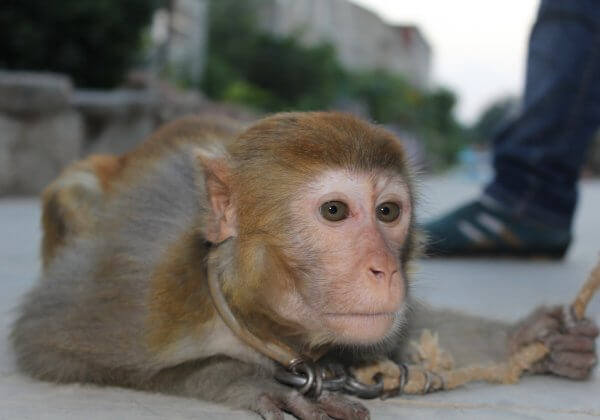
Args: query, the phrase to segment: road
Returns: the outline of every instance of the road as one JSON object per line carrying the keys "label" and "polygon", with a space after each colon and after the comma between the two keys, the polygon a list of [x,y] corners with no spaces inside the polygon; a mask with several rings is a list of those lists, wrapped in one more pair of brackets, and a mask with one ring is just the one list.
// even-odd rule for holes
{"label": "road", "polygon": [[[232,419],[257,418],[251,414],[193,400],[112,388],[102,388],[86,385],[56,385],[38,382],[17,373],[7,337],[14,310],[24,292],[35,282],[39,271],[39,217],[38,200],[29,198],[0,198],[0,359],[0,419],[199,419]],[[575,242],[565,260],[561,262],[499,260],[423,260],[414,282],[414,292],[418,298],[432,303],[505,320],[516,320],[538,305],[569,302],[595,263],[600,249],[600,181],[587,181],[582,184],[580,205],[575,225]],[[519,385],[507,386],[473,384],[458,390],[418,397],[407,397],[367,402],[374,419],[410,418],[429,419],[588,419],[600,416],[600,374],[596,373],[590,381],[576,382],[545,376],[525,378]],[[422,186],[418,213],[421,219],[431,217],[477,194],[478,185],[454,176],[425,181]],[[600,298],[596,298],[589,309],[590,316],[600,323]]]}

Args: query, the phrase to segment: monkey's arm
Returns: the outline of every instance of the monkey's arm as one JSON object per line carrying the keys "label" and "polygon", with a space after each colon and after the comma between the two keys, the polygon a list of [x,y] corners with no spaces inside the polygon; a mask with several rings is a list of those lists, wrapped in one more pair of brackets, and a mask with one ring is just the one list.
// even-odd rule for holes
{"label": "monkey's arm", "polygon": [[438,335],[440,346],[448,352],[454,360],[456,366],[464,366],[469,364],[493,362],[502,360],[510,355],[508,343],[513,328],[510,324],[491,319],[487,319],[466,314],[458,311],[447,309],[436,309],[423,305],[415,310],[411,317],[408,339],[409,343],[403,350],[409,358],[416,349],[413,344],[418,343],[424,330],[429,330],[433,333]]}
{"label": "monkey's arm", "polygon": [[250,364],[226,357],[217,356],[201,361],[188,363],[160,372],[147,383],[148,390],[208,400],[236,408],[252,410],[266,419],[284,419],[284,412],[288,412],[301,419],[334,418],[359,419],[369,419],[368,410],[359,403],[347,399],[339,394],[326,392],[316,401],[308,399],[295,390],[277,383],[273,378],[272,372],[257,365]]}
{"label": "monkey's arm", "polygon": [[[591,320],[585,319],[579,321],[566,318],[562,307],[540,307],[526,318],[514,324],[467,315],[456,311],[446,310],[438,310],[422,307],[416,311],[410,336],[410,340],[418,341],[423,330],[428,329],[439,335],[439,344],[454,357],[456,367],[482,363],[490,363],[504,361],[513,353],[524,346],[536,342],[543,342],[550,350],[549,355],[533,366],[532,371],[539,373],[550,373],[575,379],[583,379],[589,375],[596,363],[595,339],[598,335],[598,328]],[[407,358],[414,349],[409,345],[399,357]]]}

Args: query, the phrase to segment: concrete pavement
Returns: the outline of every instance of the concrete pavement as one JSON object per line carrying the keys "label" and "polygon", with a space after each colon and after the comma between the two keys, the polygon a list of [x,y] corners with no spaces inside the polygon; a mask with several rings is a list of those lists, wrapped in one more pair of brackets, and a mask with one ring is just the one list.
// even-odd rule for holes
{"label": "concrete pavement", "polygon": [[[193,400],[112,388],[102,388],[85,385],[55,385],[38,382],[17,373],[7,339],[7,332],[16,306],[23,293],[33,284],[39,271],[38,249],[39,243],[39,212],[37,199],[3,198],[0,204],[0,419],[228,419],[256,418],[251,414]],[[463,309],[468,312],[508,320],[518,319],[540,303],[564,303],[569,302],[595,263],[600,249],[600,181],[585,181],[582,186],[582,198],[575,226],[576,240],[564,262],[500,260],[424,260],[415,281],[415,293],[419,298],[437,305]],[[476,384],[454,391],[418,397],[407,397],[367,402],[373,418],[466,419],[588,419],[600,416],[600,376],[597,371],[591,381],[574,382],[552,377],[529,377],[516,386]],[[422,220],[477,194],[478,186],[457,178],[448,177],[424,182],[419,214]],[[588,314],[600,322],[600,296],[591,305]]]}

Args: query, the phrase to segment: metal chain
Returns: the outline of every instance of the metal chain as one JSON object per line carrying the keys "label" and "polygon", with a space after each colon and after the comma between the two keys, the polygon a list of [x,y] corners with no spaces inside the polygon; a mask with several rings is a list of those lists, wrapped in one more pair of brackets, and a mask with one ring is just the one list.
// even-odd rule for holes
{"label": "metal chain", "polygon": [[[330,364],[324,367],[303,360],[299,360],[287,369],[278,369],[275,374],[276,380],[283,384],[296,388],[300,393],[314,398],[318,398],[324,390],[333,392],[341,391],[354,396],[365,399],[370,399],[391,396],[384,390],[383,375],[376,375],[375,380],[375,384],[366,384],[359,381],[341,364]],[[403,374],[401,380],[401,385],[394,395],[400,394],[408,379],[408,369],[403,364]]]}

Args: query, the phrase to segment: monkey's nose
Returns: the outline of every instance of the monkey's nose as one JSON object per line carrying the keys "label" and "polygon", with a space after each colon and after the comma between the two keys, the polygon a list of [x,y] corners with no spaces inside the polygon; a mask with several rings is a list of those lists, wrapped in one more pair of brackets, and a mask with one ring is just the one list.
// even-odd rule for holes
{"label": "monkey's nose", "polygon": [[367,269],[366,273],[373,285],[384,286],[390,284],[394,275],[398,270],[397,260],[392,255],[379,251],[370,256],[365,265]]}
{"label": "monkey's nose", "polygon": [[392,277],[399,271],[396,269],[385,269],[381,267],[370,267],[369,272],[371,278],[377,283],[384,285],[388,285],[392,281]]}

